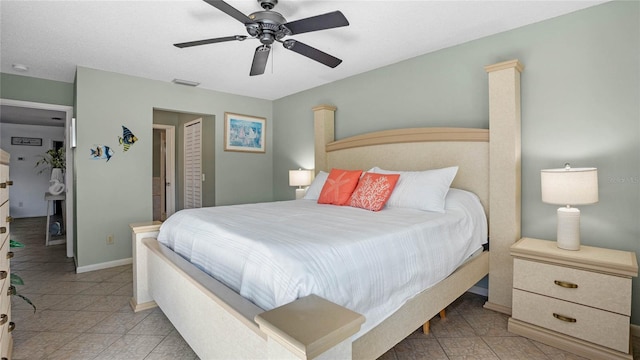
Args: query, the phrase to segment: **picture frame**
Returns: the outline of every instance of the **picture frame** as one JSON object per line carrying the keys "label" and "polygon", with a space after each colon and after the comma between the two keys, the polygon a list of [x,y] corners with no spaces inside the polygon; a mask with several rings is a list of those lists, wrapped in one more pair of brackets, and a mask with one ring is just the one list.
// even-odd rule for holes
{"label": "picture frame", "polygon": [[42,138],[22,137],[11,137],[11,145],[35,146],[42,146]]}
{"label": "picture frame", "polygon": [[266,118],[240,114],[225,112],[224,127],[224,151],[231,151],[259,153],[266,153]]}

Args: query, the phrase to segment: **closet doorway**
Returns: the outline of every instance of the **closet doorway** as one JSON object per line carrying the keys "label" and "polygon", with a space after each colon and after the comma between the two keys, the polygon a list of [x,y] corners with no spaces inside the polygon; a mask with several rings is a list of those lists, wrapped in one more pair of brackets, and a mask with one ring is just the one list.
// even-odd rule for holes
{"label": "closet doorway", "polygon": [[175,212],[175,126],[167,125],[153,124],[153,175],[152,179],[153,199],[153,221],[163,221]]}
{"label": "closet doorway", "polygon": [[[175,153],[170,157],[166,157],[166,168],[174,170],[174,178],[166,181],[171,183],[171,187],[164,189],[167,195],[174,196],[174,212],[187,208],[215,206],[216,140],[215,142],[216,126],[215,115],[208,114],[153,108],[153,130],[170,128],[175,131],[174,146],[166,145],[167,155],[171,148]],[[163,150],[158,146],[154,145],[153,155],[153,177],[159,176],[160,172],[154,169],[161,167],[160,158],[155,155]],[[159,201],[162,194],[158,192],[154,197]],[[167,211],[167,217],[171,215],[172,211]],[[159,135],[154,134],[154,138],[160,139]],[[169,136],[167,132],[167,141]]]}

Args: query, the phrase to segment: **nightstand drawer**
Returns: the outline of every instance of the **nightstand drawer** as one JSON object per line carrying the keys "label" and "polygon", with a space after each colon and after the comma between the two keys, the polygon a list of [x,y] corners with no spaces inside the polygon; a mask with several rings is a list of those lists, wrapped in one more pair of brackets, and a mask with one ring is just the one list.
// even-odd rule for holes
{"label": "nightstand drawer", "polygon": [[514,263],[514,288],[528,291],[593,307],[629,316],[631,311],[631,298],[632,282],[631,278],[610,275],[560,266],[515,258]]}
{"label": "nightstand drawer", "polygon": [[580,305],[557,299],[551,298],[536,294],[514,289],[513,294],[513,318],[535,325],[562,333],[616,350],[625,353],[629,352],[630,321],[629,317]]}

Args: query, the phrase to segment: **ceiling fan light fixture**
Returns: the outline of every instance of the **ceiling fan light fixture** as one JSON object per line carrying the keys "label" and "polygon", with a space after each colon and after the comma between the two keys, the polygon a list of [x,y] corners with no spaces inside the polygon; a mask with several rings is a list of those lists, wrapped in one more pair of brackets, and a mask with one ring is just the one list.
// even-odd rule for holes
{"label": "ceiling fan light fixture", "polygon": [[178,78],[172,80],[172,82],[176,84],[194,87],[195,87],[201,84],[198,82],[180,79],[176,79]]}

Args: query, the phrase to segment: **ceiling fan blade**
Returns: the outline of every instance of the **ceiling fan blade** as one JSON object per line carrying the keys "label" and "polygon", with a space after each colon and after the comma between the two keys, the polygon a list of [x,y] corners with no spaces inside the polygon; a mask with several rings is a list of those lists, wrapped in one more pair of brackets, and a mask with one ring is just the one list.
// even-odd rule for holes
{"label": "ceiling fan blade", "polygon": [[241,41],[245,40],[248,36],[240,35],[234,35],[236,36],[231,36],[216,38],[194,41],[179,43],[173,45],[179,48],[183,48],[202,45],[217,43],[229,41],[235,41],[233,40]]}
{"label": "ceiling fan blade", "polygon": [[239,21],[244,24],[254,23],[255,22],[243,13],[231,6],[225,2],[220,0],[203,0],[207,3]]}
{"label": "ceiling fan blade", "polygon": [[334,68],[340,64],[342,60],[335,57],[317,49],[295,40],[290,39],[283,42],[284,47],[289,50],[293,51],[332,68]]}
{"label": "ceiling fan blade", "polygon": [[267,63],[268,58],[270,53],[270,49],[271,49],[269,45],[262,45],[256,48],[250,72],[250,76],[260,75],[264,73]]}
{"label": "ceiling fan blade", "polygon": [[290,30],[292,35],[315,31],[347,26],[349,25],[349,23],[345,16],[339,11],[336,11],[324,14],[298,20],[282,24]]}

